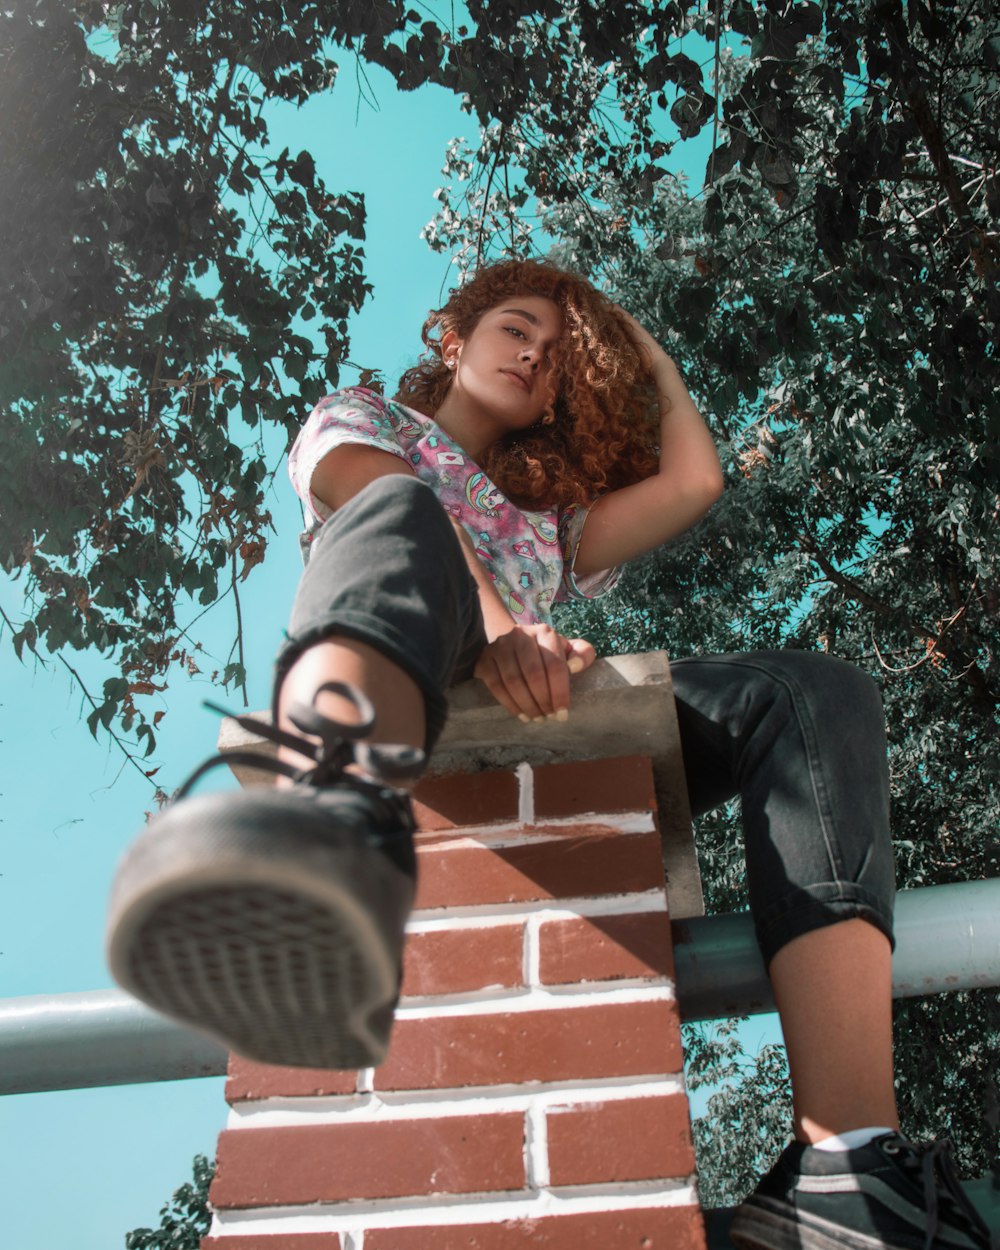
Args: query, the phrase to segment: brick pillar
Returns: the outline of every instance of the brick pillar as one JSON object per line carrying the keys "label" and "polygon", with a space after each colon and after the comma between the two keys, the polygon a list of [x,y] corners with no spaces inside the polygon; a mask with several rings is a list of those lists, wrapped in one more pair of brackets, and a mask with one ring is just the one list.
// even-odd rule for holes
{"label": "brick pillar", "polygon": [[425,781],[418,791],[420,885],[407,946],[403,995],[388,1061],[378,1069],[349,1073],[273,1068],[232,1058],[227,1091],[231,1118],[219,1141],[218,1168],[211,1195],[217,1218],[202,1250],[569,1250],[704,1250],[704,1233],[696,1195],[666,895],[652,760],[633,756],[446,776]]}

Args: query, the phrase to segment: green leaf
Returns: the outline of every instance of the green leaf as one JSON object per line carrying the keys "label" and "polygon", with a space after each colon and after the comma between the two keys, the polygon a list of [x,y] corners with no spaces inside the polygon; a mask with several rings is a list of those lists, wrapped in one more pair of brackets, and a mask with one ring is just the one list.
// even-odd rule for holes
{"label": "green leaf", "polygon": [[235,662],[231,662],[225,666],[222,679],[223,683],[226,687],[233,685],[241,686],[245,684],[246,678],[246,671],[242,664]]}

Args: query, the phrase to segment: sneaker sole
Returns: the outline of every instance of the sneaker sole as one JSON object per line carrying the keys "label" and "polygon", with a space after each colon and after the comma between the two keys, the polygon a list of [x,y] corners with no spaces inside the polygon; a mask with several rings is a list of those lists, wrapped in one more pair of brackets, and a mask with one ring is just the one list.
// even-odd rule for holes
{"label": "sneaker sole", "polygon": [[156,1010],[212,1036],[247,1059],[286,1066],[345,1069],[376,1066],[385,1060],[399,986],[403,928],[412,902],[413,884],[383,853],[366,845],[352,829],[337,830],[335,818],[288,790],[261,794],[224,793],[182,801],[158,818],[128,851],[115,878],[109,914],[107,948],[108,965],[120,985]]}

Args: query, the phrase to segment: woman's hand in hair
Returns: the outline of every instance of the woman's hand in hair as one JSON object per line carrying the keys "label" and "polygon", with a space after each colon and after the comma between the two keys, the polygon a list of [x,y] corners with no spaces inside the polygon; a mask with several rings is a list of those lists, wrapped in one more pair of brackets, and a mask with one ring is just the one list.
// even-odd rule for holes
{"label": "woman's hand in hair", "polygon": [[594,647],[584,639],[567,639],[545,624],[517,625],[494,639],[481,652],[475,668],[475,676],[483,682],[501,705],[512,714],[526,721],[546,718],[567,719],[570,699],[570,676],[591,666],[597,657]]}
{"label": "woman's hand in hair", "polygon": [[674,367],[674,363],[663,348],[635,318],[619,305],[614,305],[616,310],[624,321],[629,334],[642,356],[646,361],[651,373],[655,376],[664,369]]}

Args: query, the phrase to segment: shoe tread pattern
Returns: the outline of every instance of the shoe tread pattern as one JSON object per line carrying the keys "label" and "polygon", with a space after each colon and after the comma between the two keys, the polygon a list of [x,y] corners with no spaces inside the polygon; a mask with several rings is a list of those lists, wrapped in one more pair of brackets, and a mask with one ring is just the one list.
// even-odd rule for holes
{"label": "shoe tread pattern", "polygon": [[162,815],[131,848],[119,871],[110,909],[108,959],[118,982],[155,1009],[211,1035],[248,1059],[287,1066],[347,1069],[375,1066],[385,1058],[400,979],[403,928],[412,898],[413,882],[386,854],[365,843],[356,795],[346,794],[342,813],[318,806],[313,795],[232,793],[187,800]]}

